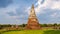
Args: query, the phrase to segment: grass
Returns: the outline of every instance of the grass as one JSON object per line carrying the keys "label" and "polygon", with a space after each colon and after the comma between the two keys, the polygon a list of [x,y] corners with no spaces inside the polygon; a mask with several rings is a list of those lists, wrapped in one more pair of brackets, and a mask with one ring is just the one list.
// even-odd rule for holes
{"label": "grass", "polygon": [[44,31],[44,34],[60,34],[60,30],[47,30],[49,31]]}
{"label": "grass", "polygon": [[43,31],[39,30],[24,30],[20,31],[10,31],[2,33],[3,34],[38,34],[36,33],[40,34],[43,34]]}
{"label": "grass", "polygon": [[43,29],[45,30],[26,30],[14,31],[9,31],[3,32],[0,34],[60,34],[60,30],[53,30],[47,29],[49,30]]}

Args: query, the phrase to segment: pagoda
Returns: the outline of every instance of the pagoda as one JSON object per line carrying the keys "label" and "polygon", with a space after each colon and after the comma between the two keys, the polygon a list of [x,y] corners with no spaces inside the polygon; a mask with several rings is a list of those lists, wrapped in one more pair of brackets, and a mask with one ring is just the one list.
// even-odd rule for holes
{"label": "pagoda", "polygon": [[33,3],[31,9],[30,14],[28,20],[26,27],[26,29],[33,29],[31,30],[36,29],[40,29],[40,27],[39,22],[35,13],[34,7]]}

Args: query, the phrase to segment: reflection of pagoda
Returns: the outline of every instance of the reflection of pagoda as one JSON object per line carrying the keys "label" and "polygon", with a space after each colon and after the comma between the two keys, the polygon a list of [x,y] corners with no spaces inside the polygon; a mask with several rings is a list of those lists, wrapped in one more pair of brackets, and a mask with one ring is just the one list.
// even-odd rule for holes
{"label": "reflection of pagoda", "polygon": [[26,28],[27,29],[40,29],[39,23],[35,13],[34,6],[33,4],[31,10],[28,20],[28,22]]}

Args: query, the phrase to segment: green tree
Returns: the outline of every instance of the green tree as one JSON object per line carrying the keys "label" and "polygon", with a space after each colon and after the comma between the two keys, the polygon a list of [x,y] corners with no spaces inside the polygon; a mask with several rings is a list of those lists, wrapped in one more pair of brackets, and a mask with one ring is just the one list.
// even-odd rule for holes
{"label": "green tree", "polygon": [[40,24],[42,28],[43,27],[47,27],[47,24]]}

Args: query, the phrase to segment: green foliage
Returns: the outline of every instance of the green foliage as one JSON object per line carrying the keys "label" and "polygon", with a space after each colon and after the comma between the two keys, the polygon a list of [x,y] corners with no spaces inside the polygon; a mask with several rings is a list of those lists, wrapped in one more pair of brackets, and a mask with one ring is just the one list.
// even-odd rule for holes
{"label": "green foliage", "polygon": [[18,26],[22,27],[25,27],[27,25],[25,24],[22,24]]}
{"label": "green foliage", "polygon": [[53,26],[57,26],[57,23],[54,23]]}
{"label": "green foliage", "polygon": [[[56,24],[40,24],[41,27],[60,27],[60,24],[54,23]],[[16,27],[16,25],[5,24],[1,25],[0,23],[0,29],[11,27],[13,26]],[[28,24],[20,24],[22,25],[18,25],[18,26],[23,28]]]}
{"label": "green foliage", "polygon": [[47,27],[47,24],[40,24],[41,27]]}

